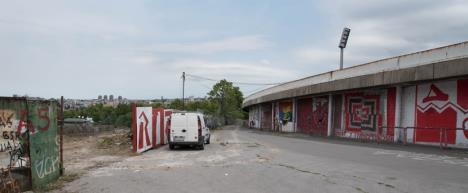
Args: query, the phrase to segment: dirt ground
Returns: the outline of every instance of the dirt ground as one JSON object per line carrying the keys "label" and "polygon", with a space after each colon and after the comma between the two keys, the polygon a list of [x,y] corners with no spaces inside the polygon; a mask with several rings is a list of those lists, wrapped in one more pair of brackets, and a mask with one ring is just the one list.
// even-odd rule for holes
{"label": "dirt ground", "polygon": [[128,135],[128,131],[121,129],[118,130],[105,132],[92,136],[64,136],[64,165],[66,173],[80,173],[97,167],[101,167],[113,162],[121,160],[126,157],[134,155],[131,150],[131,139]]}
{"label": "dirt ground", "polygon": [[60,179],[41,190],[38,190],[34,192],[65,192],[62,188],[65,184],[77,179],[88,171],[102,167],[108,166],[109,164],[120,161],[128,157],[136,155],[131,150],[132,142],[129,134],[129,129],[119,129],[112,131],[105,131],[89,136],[80,136],[76,135],[72,136],[68,136],[64,135],[63,154],[65,173]]}

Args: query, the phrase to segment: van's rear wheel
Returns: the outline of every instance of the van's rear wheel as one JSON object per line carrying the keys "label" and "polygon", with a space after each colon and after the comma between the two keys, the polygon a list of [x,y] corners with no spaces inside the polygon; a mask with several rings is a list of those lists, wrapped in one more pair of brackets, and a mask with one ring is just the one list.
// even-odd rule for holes
{"label": "van's rear wheel", "polygon": [[175,145],[171,144],[169,144],[169,149],[172,150],[175,148]]}
{"label": "van's rear wheel", "polygon": [[204,143],[202,143],[199,147],[200,150],[204,150]]}
{"label": "van's rear wheel", "polygon": [[206,144],[210,144],[210,138],[212,137],[208,137],[208,139],[206,143]]}

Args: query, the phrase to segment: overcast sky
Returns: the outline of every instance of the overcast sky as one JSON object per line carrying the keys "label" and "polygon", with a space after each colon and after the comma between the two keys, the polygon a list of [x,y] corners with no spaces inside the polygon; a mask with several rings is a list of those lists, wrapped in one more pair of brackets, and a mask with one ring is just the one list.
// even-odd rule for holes
{"label": "overcast sky", "polygon": [[[345,67],[403,54],[460,42],[468,40],[468,0],[425,1],[421,0],[380,0],[376,1],[356,0],[328,1],[274,0],[234,0],[230,1],[216,0],[208,1],[196,0],[186,1],[178,0],[156,1],[78,0],[72,1],[0,0],[0,96],[10,96],[15,94],[44,97],[95,98],[99,95],[112,94],[134,99],[171,98],[180,97],[182,88],[181,77],[182,72],[214,79],[224,79],[237,82],[266,83],[288,81],[333,70],[339,66],[338,42],[344,25],[352,29],[345,53]],[[189,77],[186,86],[186,96],[205,96],[214,82],[197,80]],[[241,86],[241,90],[247,95],[265,86]]]}

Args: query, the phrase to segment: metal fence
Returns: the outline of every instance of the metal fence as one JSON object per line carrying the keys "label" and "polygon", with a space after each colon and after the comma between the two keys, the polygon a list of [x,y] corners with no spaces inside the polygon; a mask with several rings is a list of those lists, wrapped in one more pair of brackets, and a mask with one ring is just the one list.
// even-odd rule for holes
{"label": "metal fence", "polygon": [[[449,148],[450,140],[455,137],[457,131],[467,131],[463,128],[456,128],[434,127],[390,127],[380,126],[379,131],[373,132],[368,132],[362,131],[358,132],[348,131],[342,131],[340,130],[335,132],[335,137],[340,137],[354,139],[363,142],[389,143],[404,144],[402,145],[413,144],[428,144],[432,145],[437,144],[442,149]],[[453,136],[449,137],[451,133]],[[422,140],[422,138],[426,140]]]}

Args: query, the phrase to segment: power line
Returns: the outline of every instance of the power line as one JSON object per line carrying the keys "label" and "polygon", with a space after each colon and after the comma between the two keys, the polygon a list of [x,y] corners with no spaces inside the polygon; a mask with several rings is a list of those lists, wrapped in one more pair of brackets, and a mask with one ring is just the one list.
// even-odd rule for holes
{"label": "power line", "polygon": [[193,82],[196,82],[200,85],[208,89],[213,89],[211,87],[203,83],[200,79],[196,79],[191,77],[187,77],[187,80],[193,80]]}
{"label": "power line", "polygon": [[[279,83],[258,83],[242,82],[232,82],[233,84],[242,85],[253,85],[268,86],[282,84],[281,82]],[[201,76],[189,74],[186,74],[186,76],[189,76],[193,78],[206,80],[211,81],[217,82],[221,80],[218,80],[214,79]]]}
{"label": "power line", "polygon": [[269,87],[261,87],[256,89],[244,92],[246,93],[245,97],[246,96],[250,95],[258,91],[268,88]]}

